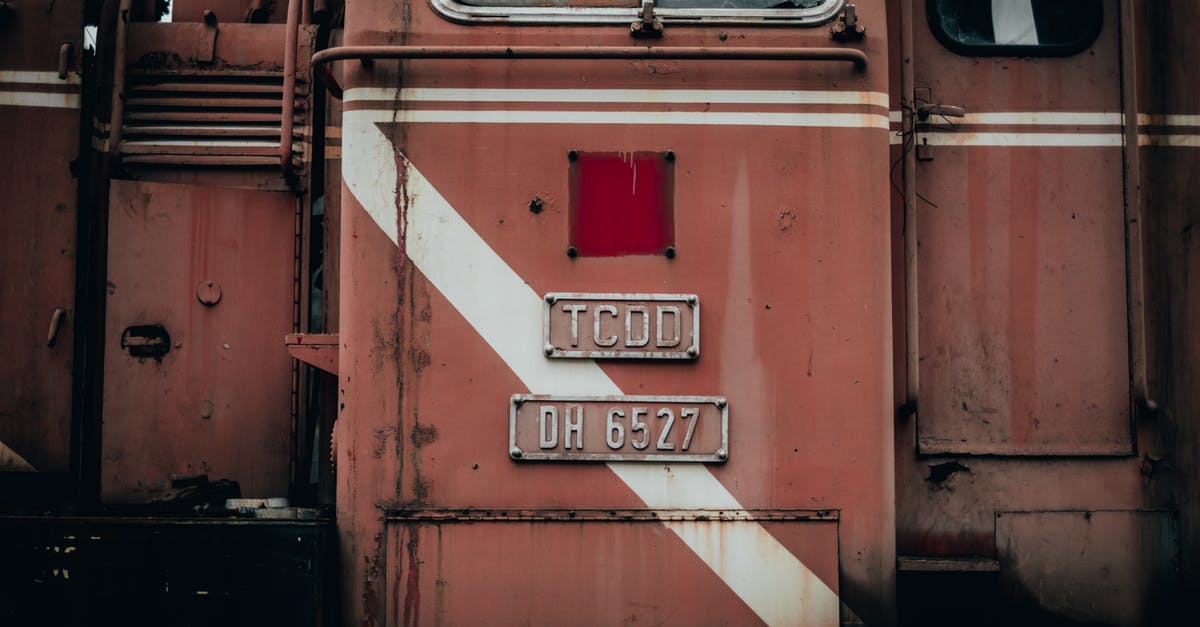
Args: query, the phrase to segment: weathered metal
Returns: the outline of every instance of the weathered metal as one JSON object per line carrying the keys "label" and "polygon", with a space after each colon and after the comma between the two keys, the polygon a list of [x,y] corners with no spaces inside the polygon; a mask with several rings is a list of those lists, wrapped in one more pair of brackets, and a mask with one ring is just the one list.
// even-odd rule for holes
{"label": "weathered metal", "polygon": [[552,292],[544,296],[545,305],[543,313],[544,343],[543,350],[548,358],[616,359],[696,359],[700,353],[700,302],[696,295],[646,294],[581,294]]}
{"label": "weathered metal", "polygon": [[325,49],[313,55],[312,65],[333,96],[340,98],[343,93],[342,87],[329,71],[328,64],[342,60],[364,60],[387,59],[400,60],[423,59],[551,59],[574,60],[598,59],[661,60],[762,60],[795,61],[843,61],[852,63],[858,70],[865,70],[868,62],[867,54],[861,50],[849,48],[779,47],[714,47],[684,46],[639,47],[617,46],[372,46],[356,45]]}
{"label": "weathered metal", "polygon": [[729,408],[725,398],[693,396],[619,396],[533,395],[517,394],[511,397],[509,415],[509,457],[519,461],[548,460],[589,462],[606,461],[671,462],[725,462],[729,456]]}

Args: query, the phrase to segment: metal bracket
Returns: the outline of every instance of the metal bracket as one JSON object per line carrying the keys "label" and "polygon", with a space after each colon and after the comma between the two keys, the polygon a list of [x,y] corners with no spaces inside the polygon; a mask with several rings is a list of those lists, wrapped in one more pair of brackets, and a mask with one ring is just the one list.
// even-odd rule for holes
{"label": "metal bracket", "polygon": [[643,0],[641,10],[638,15],[639,20],[630,24],[630,35],[636,38],[658,38],[662,37],[664,28],[662,22],[656,17],[653,0]]}
{"label": "metal bracket", "polygon": [[215,59],[216,40],[218,35],[218,22],[216,14],[209,10],[205,10],[203,16],[203,22],[206,27],[205,32],[206,36],[197,43],[196,58],[197,63],[212,63]]}
{"label": "metal bracket", "polygon": [[830,31],[831,35],[834,40],[842,43],[862,41],[865,38],[866,28],[857,21],[856,8],[854,4],[848,4],[844,8],[837,21],[831,26]]}

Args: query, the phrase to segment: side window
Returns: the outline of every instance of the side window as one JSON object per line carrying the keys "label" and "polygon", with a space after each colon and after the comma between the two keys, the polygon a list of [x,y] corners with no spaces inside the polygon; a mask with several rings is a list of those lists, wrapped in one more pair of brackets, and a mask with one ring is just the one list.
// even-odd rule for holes
{"label": "side window", "polygon": [[[589,24],[624,23],[636,18],[644,0],[431,0],[432,7],[448,19],[460,22],[501,22],[509,24],[584,23]],[[714,23],[751,23],[756,22],[772,24],[817,25],[827,22],[839,12],[846,0],[653,0],[655,15],[667,23],[675,21]]]}
{"label": "side window", "polygon": [[1069,56],[1088,48],[1100,34],[1103,21],[1103,0],[927,0],[928,25],[942,45],[960,54],[978,56]]}

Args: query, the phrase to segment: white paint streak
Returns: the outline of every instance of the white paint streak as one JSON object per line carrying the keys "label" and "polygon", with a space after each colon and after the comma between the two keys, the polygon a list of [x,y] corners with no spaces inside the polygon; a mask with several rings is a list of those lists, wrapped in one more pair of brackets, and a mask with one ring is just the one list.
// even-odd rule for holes
{"label": "white paint streak", "polygon": [[865,91],[743,90],[701,90],[577,89],[493,89],[471,88],[402,88],[398,91],[394,88],[363,87],[345,90],[345,99],[359,101],[396,101],[485,102],[591,103],[636,103],[659,104],[694,103],[725,104],[818,104],[888,106],[889,96],[885,92]]}
{"label": "white paint streak", "polygon": [[1035,125],[1059,125],[1078,126],[1101,125],[1120,125],[1123,119],[1121,112],[1080,112],[1058,111],[1034,111],[1030,112],[993,112],[967,113],[962,119],[951,119],[951,123],[960,124]]}
{"label": "white paint streak", "polygon": [[997,45],[1024,45],[1037,46],[1039,42],[1031,0],[991,0],[991,7],[994,35],[994,40]]}
{"label": "white paint streak", "polygon": [[[541,352],[541,298],[497,255],[411,163],[406,163],[407,204],[405,249],[410,260],[456,308],[534,394],[621,394],[620,388],[592,361],[567,362],[547,360]],[[679,537],[768,625],[837,625],[840,602],[836,594],[758,523],[707,523],[672,521],[663,523]],[[344,145],[343,176],[351,192],[393,241],[397,240],[395,185],[397,172],[391,143],[374,124],[393,120],[393,111],[348,111],[343,115]],[[650,508],[661,510],[676,508],[744,510],[704,465],[691,464],[677,466],[633,463],[608,463],[609,468]],[[531,321],[515,327],[503,321],[515,319]]]}
{"label": "white paint streak", "polygon": [[872,128],[887,129],[889,125],[887,116],[882,114],[838,113],[725,112],[627,111],[562,111],[482,110],[401,110],[393,112],[388,110],[388,119],[404,123],[548,124],[681,125],[821,127],[846,128]]}
{"label": "white paint streak", "polygon": [[10,106],[77,109],[80,107],[80,95],[73,93],[55,93],[8,91],[0,91],[0,106]]}
{"label": "white paint streak", "polygon": [[1177,126],[1181,127],[1190,126],[1200,126],[1200,115],[1176,114],[1139,114],[1138,119],[1139,125],[1172,126]]}

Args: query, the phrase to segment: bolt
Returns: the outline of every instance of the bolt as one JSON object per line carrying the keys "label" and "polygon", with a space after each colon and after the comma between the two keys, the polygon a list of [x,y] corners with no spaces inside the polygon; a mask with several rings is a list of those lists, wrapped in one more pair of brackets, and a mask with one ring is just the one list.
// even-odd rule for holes
{"label": "bolt", "polygon": [[688,356],[693,358],[698,356],[698,348],[694,346],[690,346],[686,352]]}
{"label": "bolt", "polygon": [[572,246],[568,246],[566,252],[567,256],[573,259],[577,257],[579,253],[576,247]]}
{"label": "bolt", "polygon": [[725,461],[727,459],[728,455],[727,451],[723,448],[717,450],[715,454],[716,458],[721,461]]}
{"label": "bolt", "polygon": [[686,299],[687,305],[695,307],[698,302],[698,295],[688,295]]}
{"label": "bolt", "polygon": [[523,453],[518,447],[513,447],[510,451],[510,456],[514,459],[519,459],[523,457]]}
{"label": "bolt", "polygon": [[579,152],[575,150],[570,150],[567,154],[569,161],[576,161],[579,156]]}
{"label": "bolt", "polygon": [[530,201],[529,206],[530,211],[535,214],[538,214],[542,212],[544,208],[544,201],[537,196]]}
{"label": "bolt", "polygon": [[676,156],[673,150],[668,150],[664,152],[664,157],[666,161],[671,162],[675,161]]}
{"label": "bolt", "polygon": [[720,397],[715,400],[715,406],[722,409],[725,408],[727,404],[727,400],[723,397]]}
{"label": "bolt", "polygon": [[511,398],[511,402],[516,406],[520,406],[524,401],[524,400],[520,394],[514,394]]}
{"label": "bolt", "polygon": [[545,355],[549,356],[554,353],[555,347],[551,344],[546,344],[543,349]]}
{"label": "bolt", "polygon": [[546,294],[544,298],[547,303],[552,305],[557,301],[557,296],[553,294]]}
{"label": "bolt", "polygon": [[676,250],[674,246],[667,246],[665,249],[663,254],[669,259],[674,259],[676,256]]}

